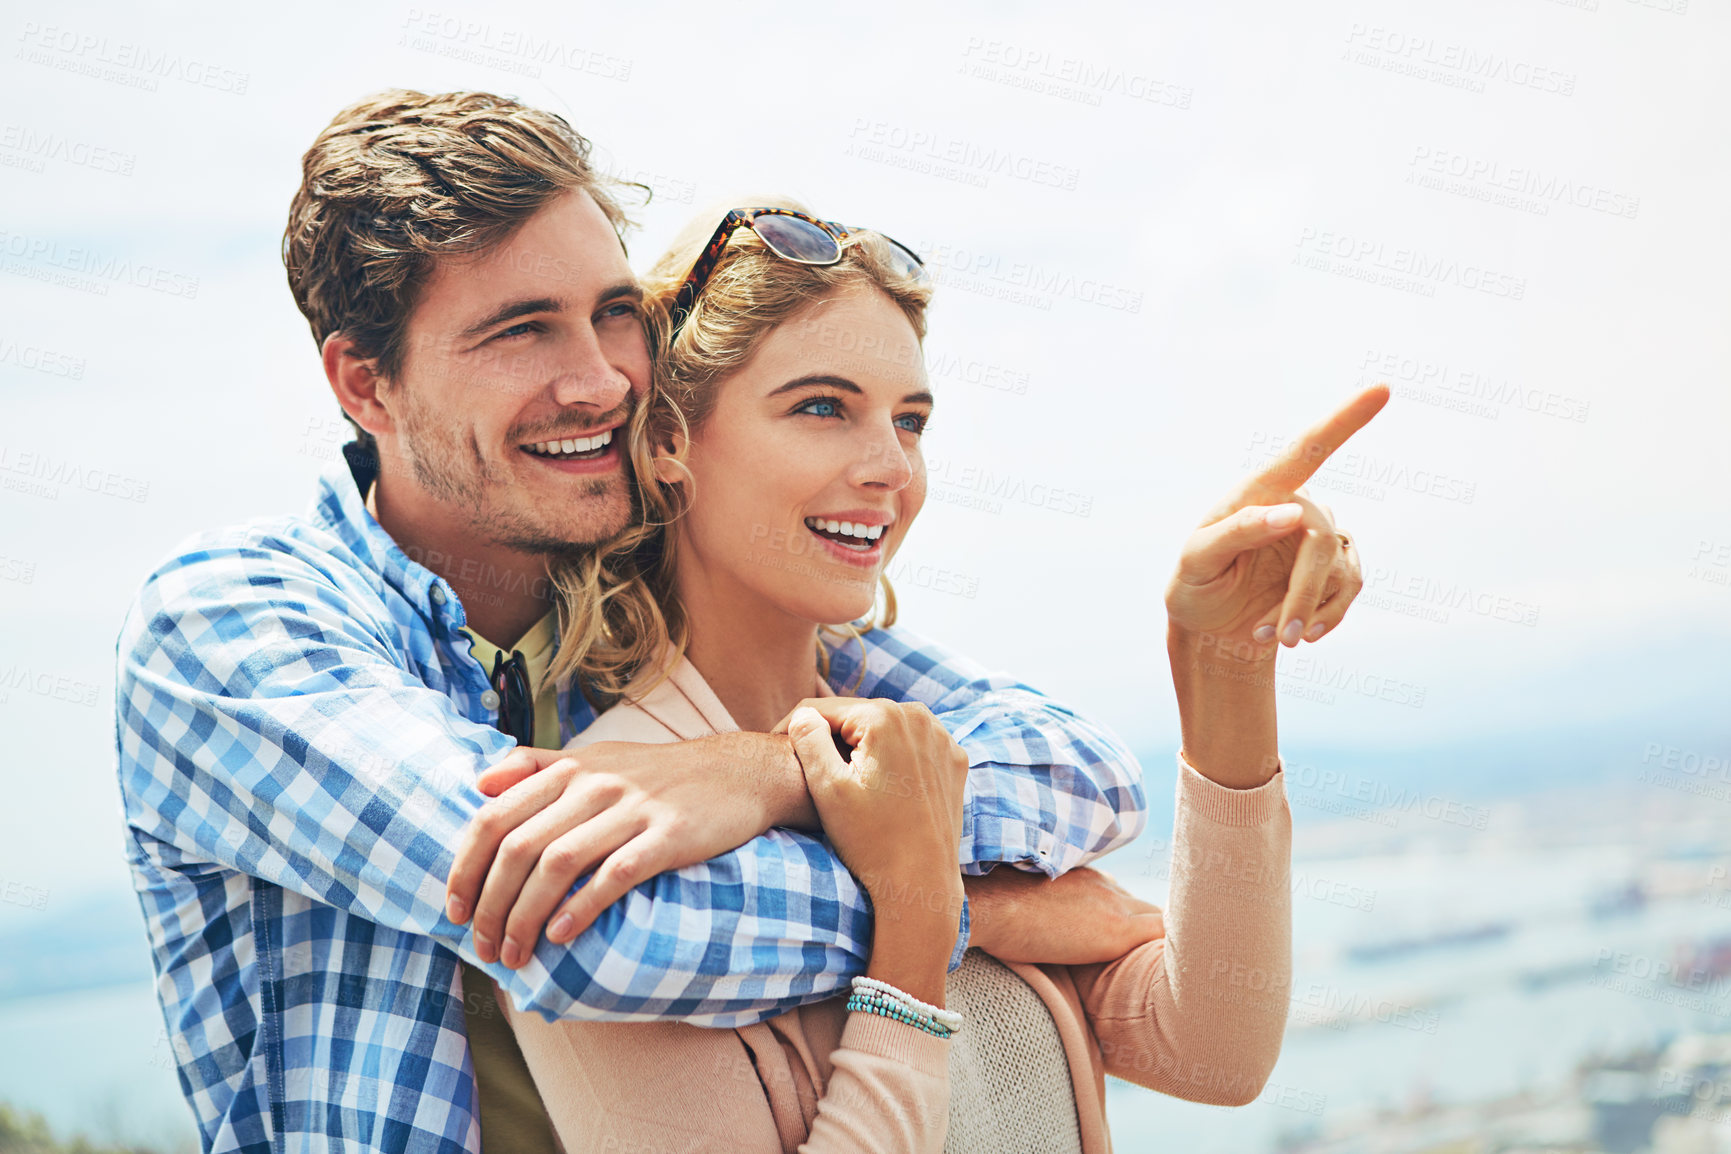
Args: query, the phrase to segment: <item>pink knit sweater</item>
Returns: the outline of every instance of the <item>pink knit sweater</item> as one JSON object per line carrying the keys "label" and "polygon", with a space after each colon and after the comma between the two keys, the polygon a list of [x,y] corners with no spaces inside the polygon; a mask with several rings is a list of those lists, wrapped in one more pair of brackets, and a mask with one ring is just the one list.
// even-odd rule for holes
{"label": "pink knit sweater", "polygon": [[[950,1108],[946,1041],[880,1016],[844,1011],[845,994],[739,1029],[708,1029],[677,1023],[548,1022],[501,1001],[565,1150],[639,1154],[713,1150],[757,1152],[941,1152]],[[1008,964],[1044,1002],[1059,1032],[1072,1080],[1083,1151],[1106,1154],[1111,1147],[1105,1116],[1105,1074],[1190,1100],[1234,1106],[1258,1095],[1279,1053],[1290,996],[1290,816],[1281,772],[1258,789],[1232,790],[1202,777],[1180,757],[1166,934],[1110,963],[1081,966]],[[567,748],[602,741],[669,742],[738,729],[694,666],[685,661],[641,703],[623,704],[608,711]]]}

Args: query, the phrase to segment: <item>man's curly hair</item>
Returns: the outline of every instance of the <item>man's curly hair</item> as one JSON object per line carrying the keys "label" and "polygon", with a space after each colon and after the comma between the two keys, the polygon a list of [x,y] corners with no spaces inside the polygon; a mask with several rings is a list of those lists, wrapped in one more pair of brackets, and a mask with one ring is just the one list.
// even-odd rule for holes
{"label": "man's curly hair", "polygon": [[[621,237],[630,224],[617,194],[626,188],[648,191],[600,172],[590,162],[590,143],[559,116],[484,92],[423,93],[395,88],[367,97],[339,112],[302,157],[303,180],[292,201],[281,250],[291,290],[319,346],[335,331],[353,340],[357,356],[375,361],[378,374],[389,380],[401,370],[406,352],[405,331],[419,292],[438,257],[479,253],[505,240],[546,203],[565,190],[587,190]],[[376,452],[371,436],[356,426],[357,439]]]}

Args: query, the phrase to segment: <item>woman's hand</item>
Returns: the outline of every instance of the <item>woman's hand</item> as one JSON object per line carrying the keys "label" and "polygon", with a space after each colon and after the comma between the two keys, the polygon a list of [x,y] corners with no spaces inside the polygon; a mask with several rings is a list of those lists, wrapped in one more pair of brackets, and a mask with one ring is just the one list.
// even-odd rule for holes
{"label": "woman's hand", "polygon": [[[924,705],[826,697],[801,704],[784,722],[806,775],[808,788],[825,834],[839,856],[872,898],[875,918],[873,951],[868,973],[925,1000],[941,1005],[947,960],[955,943],[964,896],[957,860],[968,759]],[[845,760],[838,739],[852,750]]]}
{"label": "woman's hand", "polygon": [[1309,499],[1302,486],[1336,450],[1380,411],[1389,398],[1389,387],[1379,384],[1365,390],[1298,439],[1287,453],[1234,488],[1208,515],[1184,543],[1176,571],[1165,593],[1170,625],[1186,634],[1205,638],[1220,655],[1259,659],[1273,656],[1273,640],[1288,646],[1321,638],[1338,624],[1363,585],[1358,551],[1336,527],[1330,509]]}
{"label": "woman's hand", "polygon": [[988,874],[964,878],[970,909],[970,944],[1004,961],[1078,965],[1115,960],[1143,943],[1165,936],[1162,909],[1134,896],[1107,874],[1081,866],[1053,879],[1001,864]]}
{"label": "woman's hand", "polygon": [[[968,769],[967,756],[925,706],[878,699],[823,698],[805,701],[783,721],[806,775],[808,788],[824,832],[847,867],[875,898],[891,879],[917,879],[928,889],[936,885],[958,896],[961,891],[957,860],[962,821],[962,797]],[[851,748],[850,758],[837,746],[837,738]]]}

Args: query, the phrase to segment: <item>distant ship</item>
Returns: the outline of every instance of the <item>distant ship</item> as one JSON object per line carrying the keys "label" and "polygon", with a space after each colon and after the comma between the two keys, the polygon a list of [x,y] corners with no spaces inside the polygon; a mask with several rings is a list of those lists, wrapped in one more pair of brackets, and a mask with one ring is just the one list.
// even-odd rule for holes
{"label": "distant ship", "polygon": [[1427,933],[1360,943],[1347,947],[1347,957],[1354,962],[1380,962],[1435,950],[1484,944],[1502,939],[1513,931],[1513,922],[1485,922],[1444,928]]}
{"label": "distant ship", "polygon": [[1647,892],[1640,881],[1633,879],[1621,886],[1596,893],[1588,901],[1588,913],[1594,920],[1601,920],[1639,912],[1646,907],[1648,900]]}

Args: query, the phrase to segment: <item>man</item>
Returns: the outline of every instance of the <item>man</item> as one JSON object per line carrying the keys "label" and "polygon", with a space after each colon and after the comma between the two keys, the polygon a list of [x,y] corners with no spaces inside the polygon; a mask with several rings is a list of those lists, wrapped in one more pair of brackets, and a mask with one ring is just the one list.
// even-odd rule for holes
{"label": "man", "polygon": [[[320,347],[331,388],[358,432],[307,516],[263,520],[195,537],[147,579],[118,639],[117,744],[131,864],[151,938],[168,1029],[206,1150],[551,1150],[539,1102],[491,1002],[494,981],[518,1004],[550,1016],[740,1025],[834,993],[864,968],[872,914],[861,890],[819,836],[799,832],[800,861],[770,852],[764,830],[816,827],[801,770],[784,736],[735,734],[675,746],[593,746],[574,761],[527,747],[559,748],[594,717],[580,686],[541,685],[554,638],[547,559],[619,533],[633,514],[621,429],[649,384],[650,353],[613,187],[588,165],[588,144],[558,117],[486,94],[392,92],[343,110],[307,152],[283,247],[291,287]],[[1136,836],[1144,820],[1139,768],[1114,739],[1050,701],[900,634],[870,635],[865,666],[838,650],[830,676],[853,693],[925,703],[970,756],[961,867],[976,874],[1002,861],[1055,876]],[[506,937],[502,913],[531,892],[563,896],[593,868],[560,917],[542,900],[532,932]],[[536,858],[542,846],[600,813],[592,860]],[[489,804],[475,786],[483,772],[523,784]],[[453,871],[488,885],[473,909]]]}

